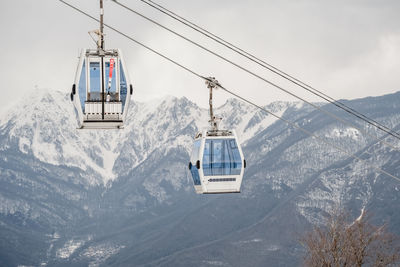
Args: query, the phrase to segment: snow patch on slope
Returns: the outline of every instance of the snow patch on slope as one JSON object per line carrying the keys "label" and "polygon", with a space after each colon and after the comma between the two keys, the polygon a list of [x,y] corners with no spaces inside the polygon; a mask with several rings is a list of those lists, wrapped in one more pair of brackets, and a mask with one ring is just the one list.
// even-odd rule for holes
{"label": "snow patch on slope", "polygon": [[95,267],[99,266],[104,262],[110,257],[116,254],[122,249],[126,247],[122,245],[105,244],[101,244],[96,246],[91,246],[84,250],[81,254],[81,256],[88,258],[90,260],[89,265],[89,267]]}
{"label": "snow patch on slope", "polygon": [[76,240],[72,239],[72,240],[67,241],[62,248],[58,249],[56,253],[56,257],[62,259],[68,259],[76,250],[84,245],[86,241],[84,240]]}
{"label": "snow patch on slope", "polygon": [[355,140],[359,140],[361,136],[360,131],[354,128],[346,127],[348,128],[341,128],[343,129],[336,128],[332,129],[330,133],[326,134],[325,137],[332,138],[343,138],[343,137],[347,138],[351,138]]}

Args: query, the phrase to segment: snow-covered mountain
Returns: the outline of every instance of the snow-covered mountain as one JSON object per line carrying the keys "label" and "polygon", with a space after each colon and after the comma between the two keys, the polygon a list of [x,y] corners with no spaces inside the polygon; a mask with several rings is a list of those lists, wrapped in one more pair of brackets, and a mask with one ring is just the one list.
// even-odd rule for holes
{"label": "snow-covered mountain", "polygon": [[[38,90],[35,94],[24,99],[0,119],[0,234],[3,241],[0,245],[0,261],[13,265],[101,265],[130,266],[134,265],[161,266],[241,266],[246,265],[263,266],[269,263],[296,265],[301,258],[301,250],[293,231],[302,231],[314,223],[319,223],[323,214],[336,204],[344,205],[356,213],[363,207],[383,207],[378,211],[381,220],[390,220],[394,230],[400,233],[400,217],[393,213],[398,209],[400,183],[374,169],[380,168],[400,177],[400,142],[389,137],[384,140],[392,145],[387,146],[376,141],[384,135],[372,127],[359,122],[327,105],[322,107],[355,123],[360,130],[336,121],[300,103],[277,102],[267,105],[267,109],[292,121],[329,142],[363,158],[363,162],[351,158],[346,154],[297,130],[251,106],[231,98],[215,112],[223,118],[221,127],[236,129],[248,163],[240,195],[207,196],[195,195],[187,165],[194,134],[207,126],[208,112],[185,98],[166,97],[147,103],[133,102],[127,118],[127,124],[123,130],[78,130],[74,111],[67,94],[51,90]],[[347,104],[393,129],[400,129],[399,93],[385,96],[348,101]]]}
{"label": "snow-covered mountain", "polygon": [[[106,184],[122,174],[127,173],[141,163],[156,149],[160,147],[174,147],[181,146],[190,151],[194,133],[199,129],[207,128],[208,114],[206,110],[200,108],[185,98],[178,99],[170,96],[147,103],[133,103],[128,116],[127,123],[124,130],[100,130],[96,131],[76,129],[77,125],[73,106],[68,104],[68,96],[60,91],[54,91],[47,89],[41,89],[17,105],[1,119],[1,130],[8,138],[2,140],[3,148],[8,148],[10,142],[17,142],[19,150],[23,153],[31,155],[42,162],[60,166],[76,167],[82,170],[85,176],[82,182],[93,185]],[[230,100],[216,112],[227,118],[223,120],[222,127],[231,127],[234,123],[241,136],[241,141],[245,141],[261,130],[272,124],[275,120],[251,107],[244,105],[236,100]],[[274,103],[270,107],[281,113],[291,104],[288,103]]]}

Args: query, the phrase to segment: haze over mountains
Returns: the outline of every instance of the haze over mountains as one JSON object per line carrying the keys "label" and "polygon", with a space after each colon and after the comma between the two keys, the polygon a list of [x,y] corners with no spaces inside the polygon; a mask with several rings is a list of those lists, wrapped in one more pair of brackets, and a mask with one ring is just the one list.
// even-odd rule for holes
{"label": "haze over mountains", "polygon": [[[234,99],[228,101],[215,112],[223,118],[222,127],[236,129],[248,164],[243,181],[241,194],[225,195],[195,195],[187,165],[194,134],[207,126],[208,112],[185,98],[168,97],[148,103],[132,102],[125,129],[100,131],[78,130],[73,107],[67,94],[58,91],[41,90],[23,101],[0,119],[0,265],[96,266],[296,266],[301,262],[303,250],[297,237],[313,224],[321,223],[324,214],[336,205],[345,206],[356,217],[362,208],[371,209],[377,223],[388,222],[392,231],[400,235],[400,182],[376,171],[373,166],[381,168],[400,178],[400,152],[379,142],[354,128],[344,125],[301,103],[277,102],[270,104],[267,108],[332,143],[358,155],[366,162],[356,160],[324,143],[314,139],[253,107]],[[400,131],[400,92],[389,95],[346,101],[347,105],[391,128]],[[353,122],[376,138],[384,136],[381,132],[328,105],[322,107]],[[400,142],[391,137],[386,137],[387,142],[400,149]]]}

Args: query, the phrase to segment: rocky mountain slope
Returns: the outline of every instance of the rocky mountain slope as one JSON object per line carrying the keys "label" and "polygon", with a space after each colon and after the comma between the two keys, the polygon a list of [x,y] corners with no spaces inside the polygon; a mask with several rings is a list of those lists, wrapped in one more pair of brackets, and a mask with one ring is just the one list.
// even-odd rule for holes
{"label": "rocky mountain slope", "polygon": [[[216,111],[224,118],[222,126],[236,129],[248,163],[240,195],[195,195],[187,165],[194,134],[207,126],[208,113],[185,98],[166,97],[149,103],[133,102],[128,115],[128,122],[123,130],[77,130],[74,111],[65,93],[49,90],[41,90],[27,98],[0,119],[0,265],[115,266],[234,266],[297,265],[302,258],[302,249],[297,240],[299,235],[312,224],[320,223],[324,214],[336,205],[343,205],[353,212],[354,216],[364,207],[372,209],[378,222],[389,221],[393,231],[400,233],[400,217],[395,211],[399,210],[400,183],[376,171],[376,166],[400,177],[400,151],[400,142],[389,137],[384,139],[394,147],[386,146],[375,139],[385,136],[378,131],[329,106],[322,107],[351,121],[368,134],[337,121],[300,103],[275,102],[265,107],[328,141],[366,160],[361,162],[309,136],[238,100],[231,99]],[[400,92],[392,95],[348,101],[348,105],[393,129],[400,129]]]}

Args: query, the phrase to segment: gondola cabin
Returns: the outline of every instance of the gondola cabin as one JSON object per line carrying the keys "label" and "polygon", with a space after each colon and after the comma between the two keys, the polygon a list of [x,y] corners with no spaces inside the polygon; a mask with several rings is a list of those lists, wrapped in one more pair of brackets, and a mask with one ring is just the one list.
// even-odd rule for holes
{"label": "gondola cabin", "polygon": [[189,167],[193,180],[196,193],[200,194],[223,193],[239,193],[246,163],[244,159],[243,154],[234,131],[219,130],[217,131],[204,131],[196,135],[190,160]]}
{"label": "gondola cabin", "polygon": [[87,49],[82,51],[77,70],[74,84],[72,88],[71,98],[76,109],[79,120],[79,128],[105,129],[116,128],[122,128],[124,123],[131,96],[133,90],[126,69],[120,49],[102,50],[100,54],[98,49]]}

